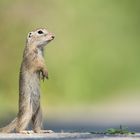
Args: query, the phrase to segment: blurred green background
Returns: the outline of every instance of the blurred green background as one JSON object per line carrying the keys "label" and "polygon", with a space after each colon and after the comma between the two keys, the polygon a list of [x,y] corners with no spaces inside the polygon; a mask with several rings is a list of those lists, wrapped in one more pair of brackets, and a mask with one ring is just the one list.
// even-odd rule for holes
{"label": "blurred green background", "polygon": [[[9,113],[16,113],[18,104],[18,82],[19,70],[26,39],[27,33],[32,30],[39,27],[46,27],[50,31],[54,33],[56,37],[55,40],[48,45],[45,51],[46,64],[49,71],[49,81],[41,82],[42,98],[42,105],[45,111],[48,107],[49,112],[52,116],[60,110],[61,114],[65,110],[67,111],[71,108],[78,108],[75,112],[85,107],[85,114],[87,105],[89,112],[93,110],[93,113],[101,107],[107,106],[106,111],[103,107],[105,113],[111,105],[113,111],[114,110],[113,106],[121,104],[120,108],[124,107],[125,112],[128,107],[127,113],[140,105],[138,100],[140,96],[140,15],[140,0],[38,0],[0,0],[0,80],[0,117],[5,116]],[[95,110],[89,109],[89,107],[95,106]],[[131,109],[127,106],[131,105]]]}

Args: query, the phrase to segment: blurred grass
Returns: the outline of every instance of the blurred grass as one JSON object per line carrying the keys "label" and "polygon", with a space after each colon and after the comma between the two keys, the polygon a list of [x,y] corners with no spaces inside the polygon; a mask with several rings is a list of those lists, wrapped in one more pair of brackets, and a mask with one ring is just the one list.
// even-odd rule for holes
{"label": "blurred grass", "polygon": [[[39,0],[41,1],[33,0],[10,0],[0,0],[0,33],[1,31],[0,40],[0,66],[0,112],[5,112],[17,109],[18,99],[18,78],[20,65],[22,58],[23,48],[24,50],[26,36],[28,32],[35,28],[42,27],[46,27],[56,35],[54,42],[50,43],[46,49],[46,61],[49,71],[49,81],[42,82],[42,100],[44,105],[54,106],[57,105],[68,105],[101,103],[104,101],[115,100],[119,94],[128,94],[121,91],[140,91],[139,85],[140,83],[140,66],[139,62],[140,58],[139,51],[140,53],[140,25],[140,19],[139,15],[140,11],[140,0],[88,0],[84,1],[80,0],[74,1],[76,0],[67,1],[69,0]],[[132,97],[140,92],[132,92]]]}

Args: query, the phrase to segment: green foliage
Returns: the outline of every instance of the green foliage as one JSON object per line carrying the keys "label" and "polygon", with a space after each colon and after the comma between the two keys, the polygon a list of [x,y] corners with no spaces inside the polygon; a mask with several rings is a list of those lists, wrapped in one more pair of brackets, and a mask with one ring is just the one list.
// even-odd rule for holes
{"label": "green foliage", "polygon": [[121,124],[119,129],[111,128],[107,129],[105,132],[89,132],[92,134],[99,134],[112,135],[121,135],[119,134],[126,135],[135,134],[135,132],[133,132],[129,131],[127,127],[122,127]]}

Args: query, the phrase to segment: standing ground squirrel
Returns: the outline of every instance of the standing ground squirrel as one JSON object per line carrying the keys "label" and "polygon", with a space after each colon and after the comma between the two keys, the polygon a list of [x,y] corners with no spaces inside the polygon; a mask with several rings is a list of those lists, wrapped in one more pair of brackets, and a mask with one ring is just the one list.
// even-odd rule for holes
{"label": "standing ground squirrel", "polygon": [[0,132],[4,132],[6,133],[10,132],[14,130],[19,133],[23,133],[28,131],[24,131],[28,125],[31,120],[33,124],[33,131],[36,133],[46,132],[42,130],[41,131],[42,125],[42,115],[40,103],[40,80],[46,78],[48,78],[48,71],[45,65],[44,54],[44,46],[54,39],[54,35],[43,28],[32,31],[28,34],[26,42],[26,46],[23,55],[23,59],[21,64],[19,80],[19,110],[16,118],[8,125],[2,128],[0,128]]}

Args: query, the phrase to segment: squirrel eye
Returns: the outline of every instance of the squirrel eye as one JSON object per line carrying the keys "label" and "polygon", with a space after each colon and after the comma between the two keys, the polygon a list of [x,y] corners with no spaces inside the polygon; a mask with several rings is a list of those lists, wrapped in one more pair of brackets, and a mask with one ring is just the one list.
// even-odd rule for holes
{"label": "squirrel eye", "polygon": [[43,34],[43,32],[44,31],[40,30],[39,29],[38,34]]}

